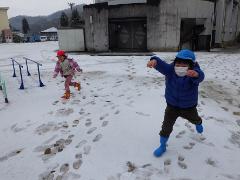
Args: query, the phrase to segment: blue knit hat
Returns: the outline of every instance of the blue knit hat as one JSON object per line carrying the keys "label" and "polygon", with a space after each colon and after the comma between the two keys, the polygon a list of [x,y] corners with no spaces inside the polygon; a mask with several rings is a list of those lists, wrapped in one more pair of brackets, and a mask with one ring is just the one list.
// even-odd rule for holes
{"label": "blue knit hat", "polygon": [[184,50],[179,51],[177,55],[176,54],[176,58],[187,60],[192,60],[190,61],[195,62],[196,58],[194,52],[191,51],[187,49],[182,49]]}

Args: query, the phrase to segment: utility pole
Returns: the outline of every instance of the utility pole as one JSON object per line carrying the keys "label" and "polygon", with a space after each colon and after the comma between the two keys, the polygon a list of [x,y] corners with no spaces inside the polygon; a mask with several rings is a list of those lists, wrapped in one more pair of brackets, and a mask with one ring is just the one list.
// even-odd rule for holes
{"label": "utility pole", "polygon": [[68,5],[70,6],[71,12],[73,8],[73,6],[76,4],[74,3],[70,3],[72,2],[68,3]]}

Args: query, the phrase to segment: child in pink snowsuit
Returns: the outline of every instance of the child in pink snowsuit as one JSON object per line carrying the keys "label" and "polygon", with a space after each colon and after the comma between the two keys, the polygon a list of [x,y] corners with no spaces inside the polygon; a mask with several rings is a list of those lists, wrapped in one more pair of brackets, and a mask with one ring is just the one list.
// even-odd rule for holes
{"label": "child in pink snowsuit", "polygon": [[61,50],[60,49],[57,53],[58,60],[55,67],[53,78],[56,78],[59,72],[60,72],[61,76],[64,77],[65,77],[65,92],[62,98],[69,99],[70,97],[70,90],[69,86],[73,86],[77,88],[78,91],[81,89],[80,83],[74,82],[72,82],[73,75],[75,74],[75,70],[79,71],[77,72],[82,72],[82,69],[80,69],[79,65],[72,59],[67,58],[65,51]]}

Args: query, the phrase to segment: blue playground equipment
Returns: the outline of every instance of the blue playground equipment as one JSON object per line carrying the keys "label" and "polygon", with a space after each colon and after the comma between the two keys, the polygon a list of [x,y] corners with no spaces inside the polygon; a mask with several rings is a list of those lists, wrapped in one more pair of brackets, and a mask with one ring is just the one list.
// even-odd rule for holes
{"label": "blue playground equipment", "polygon": [[15,60],[12,58],[11,57],[14,72],[13,75],[13,77],[17,77],[16,74],[15,68],[15,64],[13,63],[16,63],[19,67],[20,74],[21,80],[21,84],[19,89],[24,89],[24,85],[22,75],[22,70],[23,66]]}
{"label": "blue playground equipment", "polygon": [[5,80],[2,79],[1,74],[0,75],[0,90],[2,90],[5,100],[5,104],[6,103],[10,102],[8,100],[6,86]]}
{"label": "blue playground equipment", "polygon": [[[13,58],[11,58],[13,67],[13,77],[16,77],[15,64],[16,63],[19,67],[20,74],[21,80],[21,84],[19,89],[24,89],[24,84],[22,74],[22,70],[23,66]],[[27,70],[27,75],[30,76],[31,76],[30,71],[29,73],[28,61],[30,61],[36,63],[38,71],[39,82],[39,86],[41,87],[46,86],[42,83],[41,79],[39,66],[41,66],[43,65],[35,61],[25,57],[22,58],[25,59]]]}
{"label": "blue playground equipment", "polygon": [[25,57],[22,57],[26,60],[27,74],[29,76],[31,76],[30,71],[29,73],[28,62],[29,61],[36,63],[37,65],[38,72],[39,82],[40,85],[38,86],[42,87],[45,86],[42,82],[41,80],[39,66],[41,66],[43,65],[35,61]]}

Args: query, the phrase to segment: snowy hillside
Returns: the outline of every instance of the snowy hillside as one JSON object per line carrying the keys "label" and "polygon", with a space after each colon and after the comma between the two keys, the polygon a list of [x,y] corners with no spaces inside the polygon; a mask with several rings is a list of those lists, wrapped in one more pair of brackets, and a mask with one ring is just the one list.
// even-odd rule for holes
{"label": "snowy hillside", "polygon": [[[0,44],[0,72],[7,83],[9,105],[4,103],[4,99],[0,91],[0,180],[9,180],[67,179],[98,180],[235,180],[240,180],[240,73],[240,52],[196,52],[198,62],[204,71],[206,76],[205,81],[200,85],[198,110],[203,120],[204,130],[202,135],[196,133],[194,126],[185,120],[180,118],[176,121],[173,132],[168,142],[167,152],[161,158],[155,158],[152,153],[155,148],[159,146],[159,135],[166,105],[164,96],[165,84],[164,76],[155,70],[146,68],[149,56],[110,56],[68,55],[77,61],[83,70],[83,74],[78,74],[76,78],[83,85],[80,92],[72,89],[72,99],[65,101],[61,100],[64,90],[64,80],[59,75],[56,79],[52,78],[58,46],[56,42],[46,42],[30,44]],[[25,89],[19,91],[20,83],[19,71],[16,65],[17,78],[12,78],[13,72],[10,58],[14,58],[23,65],[23,77]],[[29,63],[29,69],[32,76],[27,76],[25,62],[22,57],[30,58],[43,64],[40,68],[42,81],[46,86],[39,87],[37,68],[34,63]],[[158,56],[170,63],[177,53],[157,53]]]}

